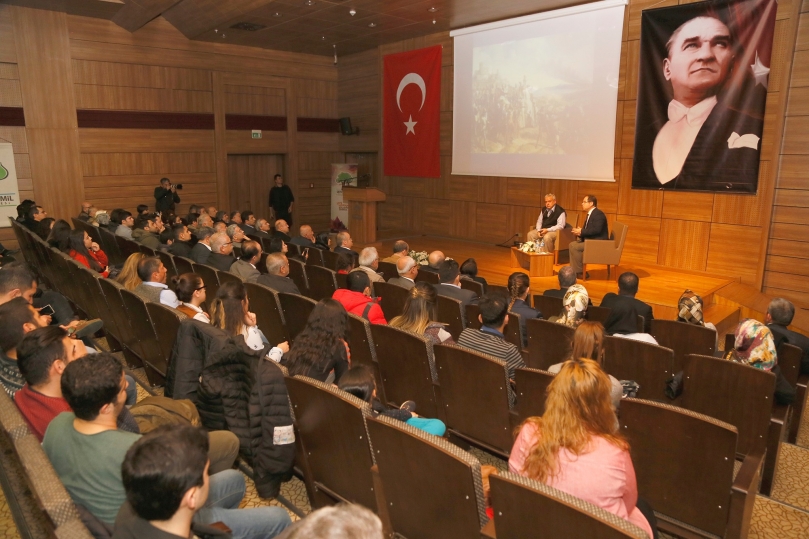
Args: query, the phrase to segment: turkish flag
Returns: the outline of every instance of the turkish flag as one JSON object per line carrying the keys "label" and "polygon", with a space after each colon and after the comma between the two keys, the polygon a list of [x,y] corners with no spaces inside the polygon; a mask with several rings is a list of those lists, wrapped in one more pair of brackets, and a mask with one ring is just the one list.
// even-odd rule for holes
{"label": "turkish flag", "polygon": [[384,174],[391,176],[409,176],[437,178],[441,176],[439,147],[440,125],[440,89],[442,48],[440,45],[414,51],[384,56],[384,127],[383,131],[384,151]]}

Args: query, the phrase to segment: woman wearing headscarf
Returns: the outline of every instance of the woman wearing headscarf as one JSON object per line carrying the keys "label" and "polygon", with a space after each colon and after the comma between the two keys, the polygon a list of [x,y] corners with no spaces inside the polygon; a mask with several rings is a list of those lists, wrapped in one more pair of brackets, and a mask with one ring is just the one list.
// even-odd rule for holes
{"label": "woman wearing headscarf", "polygon": [[685,289],[678,302],[678,316],[677,321],[704,327],[711,329],[716,330],[715,326],[709,322],[704,322],[703,317],[703,301],[701,297],[689,289]]}
{"label": "woman wearing headscarf", "polygon": [[553,321],[567,326],[575,328],[585,319],[586,311],[589,301],[588,291],[583,286],[578,284],[574,284],[568,288],[563,299],[563,312]]}
{"label": "woman wearing headscarf", "polygon": [[777,354],[772,333],[767,326],[753,319],[745,319],[740,322],[735,331],[735,337],[734,348],[726,352],[725,358],[763,370],[773,372],[776,376],[775,398],[777,403],[784,405],[793,403],[796,397],[795,390],[783,376],[777,364]]}
{"label": "woman wearing headscarf", "polygon": [[638,314],[636,308],[631,304],[622,302],[616,304],[611,308],[608,316],[604,323],[605,333],[612,336],[630,339],[657,345],[658,343],[653,336],[647,333],[638,332]]}

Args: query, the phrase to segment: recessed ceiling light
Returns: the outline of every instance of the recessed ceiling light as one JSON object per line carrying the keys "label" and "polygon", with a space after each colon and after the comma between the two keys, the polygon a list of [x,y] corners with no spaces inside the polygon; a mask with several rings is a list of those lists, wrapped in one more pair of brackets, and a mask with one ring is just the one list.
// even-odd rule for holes
{"label": "recessed ceiling light", "polygon": [[307,6],[311,6],[315,4],[315,1],[313,0],[307,0],[306,3]]}
{"label": "recessed ceiling light", "polygon": [[275,12],[273,15],[273,17],[281,17],[282,14],[279,12]]}
{"label": "recessed ceiling light", "polygon": [[437,11],[437,8],[433,7],[431,7],[427,10],[432,13],[433,13]]}
{"label": "recessed ceiling light", "polygon": [[433,19],[432,22],[432,24],[436,24],[437,23],[436,19]]}
{"label": "recessed ceiling light", "polygon": [[350,9],[349,13],[352,17],[356,15],[356,10],[352,8],[353,9]]}
{"label": "recessed ceiling light", "polygon": [[367,25],[372,28],[375,27],[376,27],[376,23],[372,22]]}
{"label": "recessed ceiling light", "polygon": [[326,38],[327,37],[323,36],[322,35],[321,40],[325,40]]}

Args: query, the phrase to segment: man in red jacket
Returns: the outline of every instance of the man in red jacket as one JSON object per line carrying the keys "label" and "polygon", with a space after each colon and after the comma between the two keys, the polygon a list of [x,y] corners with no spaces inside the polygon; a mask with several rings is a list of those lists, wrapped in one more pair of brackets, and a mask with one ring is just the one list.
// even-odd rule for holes
{"label": "man in red jacket", "polygon": [[356,315],[367,319],[371,324],[387,324],[386,320],[377,299],[370,297],[370,280],[368,276],[365,272],[353,272],[348,274],[347,279],[347,289],[337,289],[333,295],[333,298],[341,303],[347,311]]}

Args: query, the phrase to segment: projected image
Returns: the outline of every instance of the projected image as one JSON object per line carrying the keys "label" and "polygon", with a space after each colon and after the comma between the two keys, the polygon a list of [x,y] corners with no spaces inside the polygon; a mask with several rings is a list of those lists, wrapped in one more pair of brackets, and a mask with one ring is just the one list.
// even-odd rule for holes
{"label": "projected image", "polygon": [[574,34],[565,36],[541,37],[473,48],[472,104],[474,116],[472,146],[473,153],[532,154],[565,155],[580,153],[585,150],[587,137],[581,128],[587,125],[584,92],[592,84],[593,58],[592,34]]}

